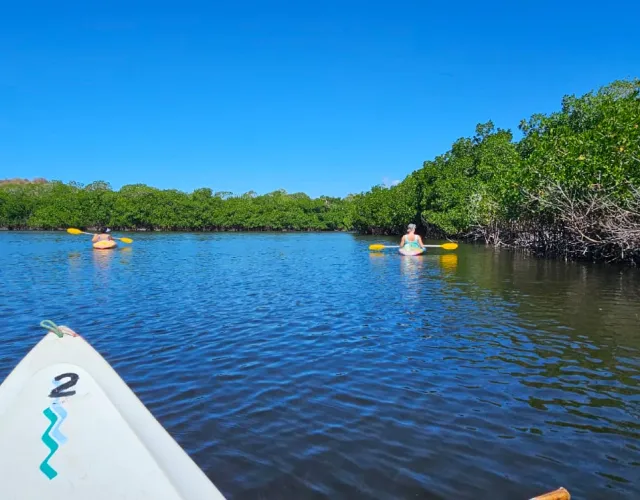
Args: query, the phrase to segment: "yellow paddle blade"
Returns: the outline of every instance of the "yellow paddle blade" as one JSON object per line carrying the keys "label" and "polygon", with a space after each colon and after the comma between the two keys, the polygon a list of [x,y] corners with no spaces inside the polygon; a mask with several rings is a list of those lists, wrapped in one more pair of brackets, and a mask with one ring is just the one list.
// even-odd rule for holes
{"label": "yellow paddle blade", "polygon": [[124,238],[119,238],[122,242],[127,243],[133,243],[133,240],[129,238],[123,237]]}
{"label": "yellow paddle blade", "polygon": [[82,234],[84,233],[80,230],[75,228],[68,228],[67,231],[68,233],[76,235]]}
{"label": "yellow paddle blade", "polygon": [[441,245],[442,248],[448,250],[454,250],[458,248],[458,244],[456,243],[446,243]]}
{"label": "yellow paddle blade", "polygon": [[385,245],[379,244],[373,244],[369,246],[369,250],[376,251],[383,250],[385,247]]}

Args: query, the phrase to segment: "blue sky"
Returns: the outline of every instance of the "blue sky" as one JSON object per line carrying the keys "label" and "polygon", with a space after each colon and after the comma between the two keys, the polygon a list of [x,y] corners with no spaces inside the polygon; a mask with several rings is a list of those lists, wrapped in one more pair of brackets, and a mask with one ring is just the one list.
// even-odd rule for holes
{"label": "blue sky", "polygon": [[87,183],[101,178],[116,188],[135,182],[188,191],[203,186],[240,193],[252,190],[262,193],[277,189],[340,196],[369,189],[372,185],[400,179],[421,166],[422,162],[446,151],[457,137],[472,135],[476,124],[491,119],[498,126],[515,130],[521,118],[558,109],[563,95],[584,93],[620,78],[640,76],[640,2],[546,1],[527,2],[333,1],[284,1],[192,2],[188,1],[30,2],[4,2],[0,19],[0,177],[39,177]]}

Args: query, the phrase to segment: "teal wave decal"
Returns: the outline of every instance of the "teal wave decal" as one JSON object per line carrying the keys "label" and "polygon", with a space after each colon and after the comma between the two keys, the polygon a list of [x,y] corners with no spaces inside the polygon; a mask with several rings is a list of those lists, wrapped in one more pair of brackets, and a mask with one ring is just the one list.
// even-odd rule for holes
{"label": "teal wave decal", "polygon": [[50,466],[48,462],[55,453],[59,447],[58,443],[51,437],[50,433],[58,420],[58,416],[50,408],[46,408],[43,413],[50,422],[50,424],[45,432],[42,436],[42,442],[49,448],[50,452],[43,462],[40,465],[40,469],[50,480],[56,477],[58,473]]}
{"label": "teal wave decal", "polygon": [[56,415],[58,419],[53,428],[50,434],[54,439],[60,446],[64,445],[67,441],[67,438],[61,433],[60,428],[67,416],[67,412],[60,403],[54,402],[50,407]]}

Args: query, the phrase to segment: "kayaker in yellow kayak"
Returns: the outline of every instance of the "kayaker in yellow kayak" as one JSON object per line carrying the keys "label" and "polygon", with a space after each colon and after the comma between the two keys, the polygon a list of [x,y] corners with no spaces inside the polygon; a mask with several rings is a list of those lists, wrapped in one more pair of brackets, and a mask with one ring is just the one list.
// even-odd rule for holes
{"label": "kayaker in yellow kayak", "polygon": [[110,233],[110,229],[108,228],[101,227],[98,229],[98,233],[94,235],[92,239],[92,243],[95,243],[99,241],[113,241],[113,239],[109,233]]}
{"label": "kayaker in yellow kayak", "polygon": [[410,223],[407,228],[407,234],[403,236],[400,243],[400,247],[408,250],[410,249],[417,248],[425,250],[425,248],[420,236],[415,234],[416,224]]}

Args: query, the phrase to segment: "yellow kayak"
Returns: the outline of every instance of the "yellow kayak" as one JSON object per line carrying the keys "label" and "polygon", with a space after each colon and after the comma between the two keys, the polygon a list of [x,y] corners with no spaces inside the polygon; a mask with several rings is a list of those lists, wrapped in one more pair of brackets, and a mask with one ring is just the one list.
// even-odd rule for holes
{"label": "yellow kayak", "polygon": [[108,240],[104,241],[100,241],[93,243],[93,248],[103,250],[116,248],[117,247],[117,243],[115,241],[111,240]]}

